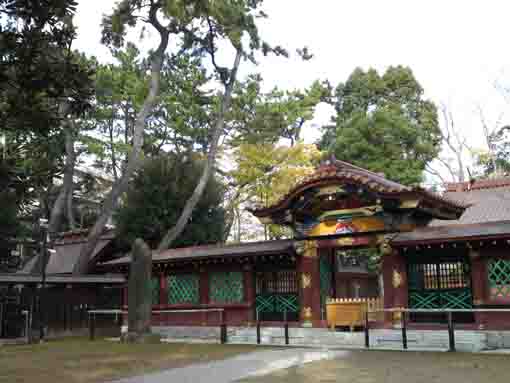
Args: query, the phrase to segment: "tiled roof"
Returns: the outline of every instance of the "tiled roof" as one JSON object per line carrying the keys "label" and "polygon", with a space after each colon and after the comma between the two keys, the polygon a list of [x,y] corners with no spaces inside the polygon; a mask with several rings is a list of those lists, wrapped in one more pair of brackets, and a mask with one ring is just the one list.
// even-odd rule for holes
{"label": "tiled roof", "polygon": [[510,177],[504,177],[495,179],[476,180],[472,182],[446,183],[446,192],[465,192],[474,190],[487,189],[493,189],[503,187],[510,187]]}
{"label": "tiled roof", "polygon": [[[56,240],[53,245],[55,252],[50,255],[46,267],[46,272],[50,274],[64,274],[73,272],[78,260],[82,246],[86,240],[86,236],[75,232],[73,233],[68,232],[62,237]],[[41,274],[41,259],[40,255],[36,255],[29,261],[25,265],[17,274]],[[113,239],[113,233],[108,233],[102,235],[91,256],[91,262],[97,261],[96,257]]]}
{"label": "tiled roof", "polygon": [[461,224],[441,226],[431,226],[420,228],[410,232],[400,233],[391,240],[392,245],[398,246],[439,243],[453,241],[481,239],[510,238],[510,221],[500,221],[498,222],[491,222],[467,224]]}
{"label": "tiled roof", "polygon": [[473,182],[453,183],[447,185],[447,190],[445,197],[469,206],[458,220],[433,220],[428,227],[417,229],[412,232],[399,234],[394,241],[395,244],[407,242],[413,242],[417,243],[426,241],[433,242],[450,240],[458,238],[466,238],[510,235],[510,178],[499,178],[501,179],[483,180]]}
{"label": "tiled roof", "polygon": [[375,173],[345,162],[337,160],[331,160],[321,167],[314,173],[301,182],[277,202],[271,206],[267,207],[256,206],[248,210],[256,216],[260,217],[269,215],[276,211],[286,208],[291,203],[292,199],[308,188],[336,181],[349,181],[363,185],[372,191],[377,192],[383,195],[393,195],[397,196],[408,195],[415,195],[435,203],[442,204],[449,208],[462,212],[468,206],[464,203],[423,189],[419,187],[406,186],[387,179],[381,174]]}
{"label": "tiled roof", "polygon": [[[510,220],[510,179],[505,179],[501,180],[490,180],[490,182],[481,181],[474,183],[470,191],[453,191],[445,193],[445,196],[460,203],[469,204],[470,206],[458,220],[449,221],[435,220],[431,223],[431,226],[436,226],[490,222]],[[463,190],[459,189],[451,187],[455,190]]]}
{"label": "tiled roof", "polygon": [[[126,282],[125,276],[118,274],[85,275],[81,276],[65,275],[56,275],[48,274],[46,278],[47,283],[84,284],[106,283],[111,284],[122,284]],[[38,283],[42,280],[40,275],[10,273],[8,274],[0,274],[0,283]]]}
{"label": "tiled roof", "polygon": [[[273,254],[281,254],[294,252],[293,240],[272,240],[274,241],[251,242],[237,244],[221,245],[210,245],[170,249],[157,253],[153,253],[153,262],[162,262],[172,260],[192,259],[210,257],[239,256]],[[131,256],[124,256],[124,257],[103,263],[104,266],[127,264],[131,262]]]}

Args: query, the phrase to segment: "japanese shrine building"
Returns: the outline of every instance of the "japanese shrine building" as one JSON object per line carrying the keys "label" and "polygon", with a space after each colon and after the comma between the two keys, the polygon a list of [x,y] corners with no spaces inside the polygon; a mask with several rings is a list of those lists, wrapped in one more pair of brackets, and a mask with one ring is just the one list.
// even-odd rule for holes
{"label": "japanese shrine building", "polygon": [[[185,309],[189,311],[170,315],[154,314],[153,323],[162,325],[183,324],[206,325],[221,321],[217,312],[188,312],[194,309],[223,309],[224,320],[230,325],[245,325],[258,319],[267,322],[288,320],[302,326],[326,326],[325,304],[328,297],[361,297],[383,295],[385,308],[407,307],[414,308],[457,308],[510,307],[510,258],[508,254],[510,239],[510,207],[506,198],[510,197],[510,180],[449,185],[446,193],[440,195],[415,187],[409,187],[387,180],[383,176],[331,158],[324,162],[313,175],[302,181],[273,206],[252,208],[251,212],[264,223],[274,223],[291,227],[294,239],[228,245],[204,246],[168,250],[153,254],[153,308],[166,310]],[[503,314],[478,314],[458,314],[455,319],[478,328],[503,327],[508,321]],[[97,265],[98,270],[128,273],[131,259],[127,256]],[[369,260],[377,253],[382,254],[382,283],[379,289],[376,274],[368,268]],[[415,314],[410,318],[413,323],[438,323],[441,318]],[[385,325],[392,325],[388,317]]]}

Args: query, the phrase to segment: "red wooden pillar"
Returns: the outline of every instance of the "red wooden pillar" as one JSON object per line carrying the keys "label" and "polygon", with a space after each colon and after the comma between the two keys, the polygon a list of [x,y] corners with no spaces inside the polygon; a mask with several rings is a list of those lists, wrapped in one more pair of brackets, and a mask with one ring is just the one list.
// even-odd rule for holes
{"label": "red wooden pillar", "polygon": [[128,307],[128,287],[127,282],[122,288],[122,307],[123,309],[127,309]]}
{"label": "red wooden pillar", "polygon": [[304,327],[319,326],[321,321],[320,290],[320,282],[319,255],[316,241],[305,241],[303,253],[298,257],[298,269],[300,276],[300,292],[299,296],[301,309],[300,316],[301,323]]}
{"label": "red wooden pillar", "polygon": [[[128,308],[128,284],[126,283],[122,288],[122,302],[121,306],[122,310],[127,310]],[[128,317],[127,313],[123,313],[122,316],[122,326],[127,326],[128,321]]]}
{"label": "red wooden pillar", "polygon": [[[209,277],[206,269],[202,268],[201,267],[199,275],[199,285],[200,305],[207,305],[209,302]],[[208,325],[208,312],[202,312],[201,317],[201,325],[205,326]]]}
{"label": "red wooden pillar", "polygon": [[[162,310],[168,302],[167,296],[168,298],[168,288],[167,279],[164,273],[162,272],[159,277],[159,288],[160,286],[159,295],[159,305]],[[167,314],[160,313],[162,314],[157,315],[159,322],[160,325],[163,325],[164,319],[166,315]]]}
{"label": "red wooden pillar", "polygon": [[[244,301],[248,304],[250,308],[255,307],[255,303],[256,295],[254,279],[254,273],[253,269],[251,265],[244,266]],[[249,320],[251,321],[255,320],[255,310],[251,310],[249,316]]]}
{"label": "red wooden pillar", "polygon": [[[382,267],[383,289],[382,293],[384,301],[384,309],[388,309],[393,308],[393,300],[394,290],[392,285],[393,263],[393,255],[385,255],[382,259]],[[384,317],[385,326],[391,327],[392,323],[392,317],[391,313],[385,312]]]}
{"label": "red wooden pillar", "polygon": [[[472,291],[473,303],[475,309],[484,304],[487,296],[487,265],[485,260],[480,255],[479,251],[471,250],[469,255],[471,260]],[[475,318],[475,322],[480,330],[485,329],[487,322],[487,314],[478,312],[474,314]]]}
{"label": "red wooden pillar", "polygon": [[[383,262],[382,266],[383,276],[383,287],[384,307],[385,309],[396,308],[406,308],[408,305],[407,267],[405,258],[396,250],[392,250],[392,252],[383,256]],[[392,326],[392,321],[393,317],[392,313],[385,313],[384,317],[386,326]]]}
{"label": "red wooden pillar", "polygon": [[162,272],[159,277],[160,281],[159,286],[160,284],[159,301],[160,306],[166,305],[168,301],[167,299],[168,293],[168,288],[166,274],[165,276]]}

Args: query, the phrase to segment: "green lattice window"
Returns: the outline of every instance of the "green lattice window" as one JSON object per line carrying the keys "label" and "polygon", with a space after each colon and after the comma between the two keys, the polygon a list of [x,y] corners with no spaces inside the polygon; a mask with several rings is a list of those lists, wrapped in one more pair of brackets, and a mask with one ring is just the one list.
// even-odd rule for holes
{"label": "green lattice window", "polygon": [[457,289],[449,291],[433,291],[409,292],[409,307],[415,309],[471,309],[473,306],[471,293],[469,289]]}
{"label": "green lattice window", "polygon": [[157,306],[160,302],[160,282],[159,277],[152,277],[151,280],[151,294],[152,304]]}
{"label": "green lattice window", "polygon": [[488,275],[490,290],[490,296],[493,298],[510,298],[510,259],[494,259],[489,261],[488,266]]}
{"label": "green lattice window", "polygon": [[210,274],[209,283],[209,291],[210,301],[216,303],[238,303],[242,302],[244,297],[243,276],[243,272],[215,272]]}
{"label": "green lattice window", "polygon": [[200,302],[199,287],[199,276],[196,274],[178,274],[176,275],[172,275],[167,278],[168,294],[168,304],[197,304]]}
{"label": "green lattice window", "polygon": [[466,258],[460,257],[457,258],[451,257],[443,259],[439,258],[409,259],[408,266],[408,270],[409,307],[413,309],[469,309],[473,307],[473,303],[471,289],[471,280],[470,265]]}

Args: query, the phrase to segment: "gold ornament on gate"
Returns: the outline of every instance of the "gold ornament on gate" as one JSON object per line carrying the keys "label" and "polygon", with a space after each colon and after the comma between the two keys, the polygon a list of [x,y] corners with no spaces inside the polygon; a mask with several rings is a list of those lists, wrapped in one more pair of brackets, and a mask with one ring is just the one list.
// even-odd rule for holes
{"label": "gold ornament on gate", "polygon": [[303,318],[306,319],[310,319],[312,316],[312,309],[310,307],[307,307],[303,308]]}
{"label": "gold ornament on gate", "polygon": [[303,256],[305,257],[312,258],[317,256],[317,242],[312,240],[310,241],[304,241],[304,247]]}
{"label": "gold ornament on gate", "polygon": [[385,240],[379,245],[379,248],[380,252],[383,256],[386,255],[391,255],[393,251],[393,250],[389,242]]}
{"label": "gold ornament on gate", "polygon": [[394,269],[393,271],[392,282],[393,287],[396,288],[400,287],[402,284],[402,277],[401,273]]}
{"label": "gold ornament on gate", "polygon": [[311,275],[308,273],[303,273],[302,276],[302,288],[305,289],[310,287],[311,285]]}

